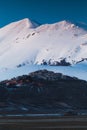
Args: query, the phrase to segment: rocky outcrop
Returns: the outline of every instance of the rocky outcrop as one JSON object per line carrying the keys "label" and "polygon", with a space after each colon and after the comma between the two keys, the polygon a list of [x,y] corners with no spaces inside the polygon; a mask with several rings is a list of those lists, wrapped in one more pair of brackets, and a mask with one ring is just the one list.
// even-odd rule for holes
{"label": "rocky outcrop", "polygon": [[30,73],[30,77],[31,77],[38,80],[39,79],[51,81],[60,80],[76,80],[74,79],[79,80],[77,78],[64,75],[61,73],[55,73],[52,71],[44,70],[40,70],[32,73]]}
{"label": "rocky outcrop", "polygon": [[65,58],[63,59],[59,60],[61,61],[56,61],[52,62],[51,59],[49,61],[43,60],[42,61],[41,65],[45,65],[56,66],[70,66],[71,64],[65,60],[67,59]]}

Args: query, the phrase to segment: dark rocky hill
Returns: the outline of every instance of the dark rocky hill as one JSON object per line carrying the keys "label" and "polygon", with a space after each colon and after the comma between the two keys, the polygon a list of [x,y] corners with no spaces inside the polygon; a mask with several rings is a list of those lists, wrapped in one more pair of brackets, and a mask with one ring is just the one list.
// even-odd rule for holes
{"label": "dark rocky hill", "polygon": [[0,84],[0,110],[1,114],[3,110],[4,113],[10,112],[27,113],[67,113],[65,112],[73,113],[69,111],[72,111],[78,113],[83,110],[86,110],[87,108],[87,82],[83,80],[80,80],[75,77],[71,77],[64,75],[60,73],[55,73],[50,71],[44,70],[40,70],[35,72],[34,72],[27,75],[20,76],[16,78],[14,78],[10,80],[2,81]]}

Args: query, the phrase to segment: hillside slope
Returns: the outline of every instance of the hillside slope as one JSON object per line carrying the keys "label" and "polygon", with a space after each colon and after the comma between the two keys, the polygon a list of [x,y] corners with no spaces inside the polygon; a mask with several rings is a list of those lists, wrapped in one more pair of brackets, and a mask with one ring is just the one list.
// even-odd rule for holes
{"label": "hillside slope", "polygon": [[0,113],[8,114],[12,113],[13,114],[33,113],[55,113],[59,114],[61,113],[63,114],[70,111],[76,112],[76,114],[84,112],[87,108],[87,83],[86,81],[77,79],[78,78],[68,76],[61,73],[55,73],[51,71],[44,70],[41,70],[30,73],[29,75],[27,75],[19,76],[19,77],[8,80],[1,82],[0,83]]}

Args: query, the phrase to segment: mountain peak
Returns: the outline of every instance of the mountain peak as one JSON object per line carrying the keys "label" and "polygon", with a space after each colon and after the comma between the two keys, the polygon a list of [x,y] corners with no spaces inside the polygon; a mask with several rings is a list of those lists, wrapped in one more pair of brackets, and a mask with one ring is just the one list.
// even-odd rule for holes
{"label": "mountain peak", "polygon": [[[40,26],[40,25],[31,20],[27,18],[21,20],[10,24],[0,30],[0,66],[3,67],[18,66],[22,65],[23,63],[36,64],[41,64],[60,65],[65,65],[65,63],[69,65],[72,64],[76,63],[82,60],[83,59],[87,58],[87,48],[85,47],[87,44],[87,31],[83,31],[85,30],[79,27],[78,29],[76,25],[71,22],[64,20],[63,21],[52,24],[45,24]],[[7,56],[11,62],[8,63]],[[13,57],[18,57],[14,59]]]}
{"label": "mountain peak", "polygon": [[64,27],[72,28],[75,27],[75,24],[67,20],[63,20],[63,21],[58,22],[59,26]]}
{"label": "mountain peak", "polygon": [[65,20],[61,21],[58,23],[64,24],[71,23],[69,21]]}
{"label": "mountain peak", "polygon": [[31,20],[27,18],[25,18],[17,22],[20,24],[24,24],[26,27],[31,28],[35,28],[39,26],[38,24]]}
{"label": "mountain peak", "polygon": [[87,30],[87,24],[83,22],[78,22],[66,20],[64,20],[57,23],[61,24],[59,25],[63,27],[67,26],[73,28],[73,27],[77,27],[78,29],[78,27],[83,29],[86,30]]}

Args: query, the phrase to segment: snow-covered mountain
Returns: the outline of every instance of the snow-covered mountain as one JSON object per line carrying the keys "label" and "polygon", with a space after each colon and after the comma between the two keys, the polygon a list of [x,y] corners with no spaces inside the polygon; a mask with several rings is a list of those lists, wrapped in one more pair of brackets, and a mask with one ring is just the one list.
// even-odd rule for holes
{"label": "snow-covered mountain", "polygon": [[38,24],[26,18],[20,21],[12,23],[0,29],[0,68],[6,68],[18,66],[26,64],[41,64],[45,63],[50,64],[57,64],[62,62],[63,64],[63,61],[72,64],[74,64],[83,60],[87,58],[87,31],[81,27],[67,21],[64,21],[53,24],[38,25]]}
{"label": "snow-covered mountain", "polygon": [[[30,68],[27,65],[33,65],[37,64],[38,65],[42,64],[59,65],[64,65],[62,66],[70,65],[74,65],[78,63],[84,61],[85,65],[87,64],[85,61],[87,60],[87,25],[82,23],[78,24],[74,24],[73,22],[65,21],[58,22],[53,24],[47,24],[41,25],[30,20],[26,18],[17,22],[14,22],[0,29],[0,74],[1,72],[0,80],[1,80],[24,74],[26,74],[32,70],[30,69],[29,70],[26,68]],[[73,74],[76,70],[77,69],[70,69],[69,68],[69,72],[65,73],[66,74],[73,76],[76,76],[76,74],[72,75],[70,74],[70,70],[73,72]],[[66,71],[62,71],[64,70],[58,68],[58,71],[63,73]],[[80,67],[81,68],[82,68],[82,74],[85,70],[85,67]],[[79,67],[77,67],[81,65],[76,65],[76,68],[80,68]],[[83,75],[82,79],[86,79]],[[36,66],[37,69],[34,70],[40,69],[37,67]],[[12,68],[14,72],[11,71]],[[19,70],[15,69],[15,68],[19,68],[17,69]],[[77,74],[77,77],[81,78],[79,77]],[[71,70],[75,70],[75,71],[73,71]],[[27,67],[22,67],[25,66]]]}

